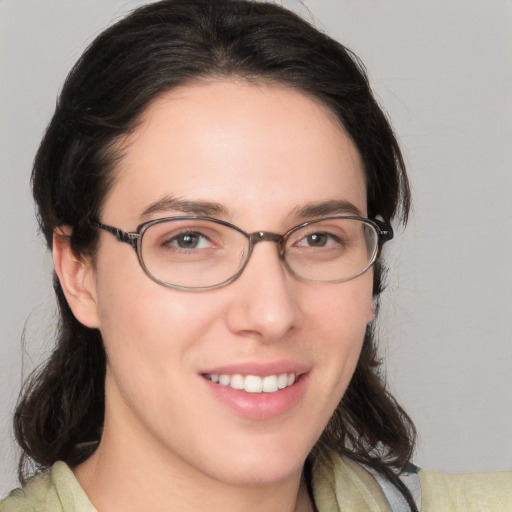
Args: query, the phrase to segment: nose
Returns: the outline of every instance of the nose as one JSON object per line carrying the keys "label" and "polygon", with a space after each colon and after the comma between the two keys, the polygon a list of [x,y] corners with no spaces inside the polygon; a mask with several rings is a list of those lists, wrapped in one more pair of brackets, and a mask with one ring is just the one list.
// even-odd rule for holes
{"label": "nose", "polygon": [[269,240],[256,244],[254,248],[249,261],[241,276],[230,286],[233,296],[227,317],[230,330],[240,335],[255,337],[263,341],[275,341],[280,339],[293,329],[301,325],[303,317],[295,290],[299,286],[305,286],[296,281],[288,272],[282,264],[276,244]]}

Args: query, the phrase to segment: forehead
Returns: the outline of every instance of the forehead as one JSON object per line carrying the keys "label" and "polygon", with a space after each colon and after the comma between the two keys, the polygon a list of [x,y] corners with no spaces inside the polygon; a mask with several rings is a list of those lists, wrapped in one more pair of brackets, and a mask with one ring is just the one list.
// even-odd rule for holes
{"label": "forehead", "polygon": [[259,217],[268,210],[281,217],[309,203],[333,200],[352,201],[363,214],[366,209],[366,189],[361,160],[356,148],[336,117],[327,107],[304,93],[280,85],[248,83],[244,81],[224,80],[184,86],[169,91],[150,104],[133,133],[124,142],[124,156],[118,164],[115,183],[105,203],[105,214],[125,215],[136,221],[150,205],[167,196],[220,203],[233,216]]}

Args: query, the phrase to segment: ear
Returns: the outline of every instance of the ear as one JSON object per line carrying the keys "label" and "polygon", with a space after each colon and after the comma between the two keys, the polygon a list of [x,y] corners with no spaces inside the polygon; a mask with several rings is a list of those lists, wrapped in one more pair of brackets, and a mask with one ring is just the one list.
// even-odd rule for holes
{"label": "ear", "polygon": [[60,226],[54,230],[53,239],[53,258],[54,268],[67,301],[76,319],[89,328],[99,328],[99,321],[95,283],[95,273],[90,261],[78,256],[73,252],[70,239],[72,230],[69,226]]}

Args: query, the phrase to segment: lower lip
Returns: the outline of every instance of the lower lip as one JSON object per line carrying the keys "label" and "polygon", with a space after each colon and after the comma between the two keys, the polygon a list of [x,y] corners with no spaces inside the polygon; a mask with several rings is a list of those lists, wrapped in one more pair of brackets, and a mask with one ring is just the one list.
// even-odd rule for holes
{"label": "lower lip", "polygon": [[271,393],[251,393],[214,383],[205,377],[202,377],[212,394],[238,415],[249,419],[262,421],[271,419],[286,413],[299,403],[305,392],[309,374],[307,373],[301,375],[294,384],[284,389]]}

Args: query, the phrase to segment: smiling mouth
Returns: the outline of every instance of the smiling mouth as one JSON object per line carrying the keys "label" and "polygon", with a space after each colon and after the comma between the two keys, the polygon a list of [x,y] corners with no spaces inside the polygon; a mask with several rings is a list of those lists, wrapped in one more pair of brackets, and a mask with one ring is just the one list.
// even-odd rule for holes
{"label": "smiling mouth", "polygon": [[273,393],[291,386],[300,378],[300,374],[290,373],[283,373],[279,374],[265,376],[233,374],[234,375],[224,374],[203,374],[204,377],[214,383],[237,390],[242,390],[248,393]]}

